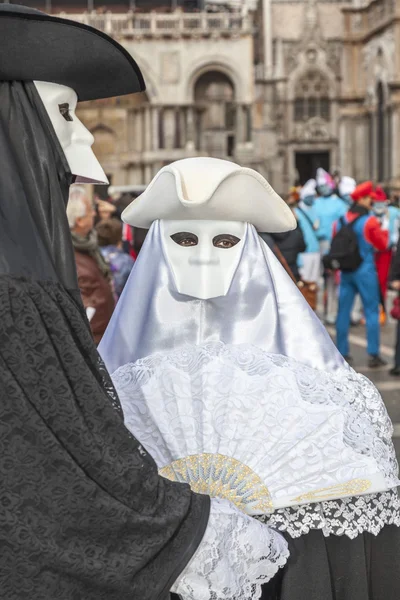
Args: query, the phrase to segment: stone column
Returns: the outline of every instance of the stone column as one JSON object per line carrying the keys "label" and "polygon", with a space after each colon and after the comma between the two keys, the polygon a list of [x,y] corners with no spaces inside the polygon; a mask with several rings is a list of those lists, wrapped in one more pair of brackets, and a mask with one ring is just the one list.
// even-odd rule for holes
{"label": "stone column", "polygon": [[186,124],[186,111],[184,107],[179,107],[179,118],[180,124],[181,138],[180,143],[181,141],[181,148],[185,148],[186,146],[187,139]]}
{"label": "stone column", "polygon": [[198,140],[195,140],[198,142],[196,148],[199,152],[203,150],[203,122],[204,112],[201,110],[199,110],[197,118],[198,122]]}
{"label": "stone column", "polygon": [[195,141],[194,118],[194,106],[189,106],[187,110],[186,131],[187,131],[186,148],[188,150],[194,150],[195,146]]}
{"label": "stone column", "polygon": [[392,163],[391,174],[391,178],[394,183],[394,185],[399,186],[400,184],[400,154],[396,137],[396,132],[398,132],[400,128],[400,101],[392,104],[392,150],[391,155]]}
{"label": "stone column", "polygon": [[247,105],[244,107],[245,111],[245,142],[248,143],[252,143],[252,109],[251,105]]}
{"label": "stone column", "polygon": [[163,109],[163,123],[165,144],[165,148],[170,150],[174,149],[175,141],[175,113],[174,108],[168,107]]}
{"label": "stone column", "polygon": [[144,150],[149,152],[152,148],[152,138],[151,115],[151,108],[149,105],[144,107],[144,113]]}
{"label": "stone column", "polygon": [[273,72],[272,47],[272,25],[271,4],[271,0],[263,0],[262,4],[263,22],[262,26],[263,30],[264,38],[264,46],[263,51],[264,57],[264,77],[268,78],[272,77]]}
{"label": "stone column", "polygon": [[143,127],[142,112],[142,108],[140,108],[135,110],[134,114],[135,124],[134,130],[135,132],[135,147],[137,152],[142,152],[143,148]]}
{"label": "stone column", "polygon": [[236,143],[242,145],[245,141],[245,120],[244,105],[238,104],[236,108]]}
{"label": "stone column", "polygon": [[153,106],[152,109],[152,149],[156,151],[159,149],[159,107]]}

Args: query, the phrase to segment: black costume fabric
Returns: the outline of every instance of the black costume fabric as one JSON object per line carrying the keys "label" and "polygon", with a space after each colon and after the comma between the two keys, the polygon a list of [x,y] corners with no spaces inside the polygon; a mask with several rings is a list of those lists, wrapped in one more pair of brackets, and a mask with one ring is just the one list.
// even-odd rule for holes
{"label": "black costume fabric", "polygon": [[262,600],[398,600],[400,587],[400,571],[398,567],[400,552],[400,543],[399,528],[394,525],[386,525],[377,536],[368,533],[359,534],[354,540],[345,535],[325,537],[320,530],[314,530],[294,540],[288,534],[284,534],[289,544],[290,556],[287,564],[263,589]]}
{"label": "black costume fabric", "polygon": [[0,484],[0,599],[5,600],[162,600],[199,545],[208,521],[209,498],[190,493],[189,487],[160,478],[153,460],[124,426],[122,413],[116,393],[94,345],[77,289],[72,247],[65,211],[70,176],[63,154],[33,83],[0,83]]}

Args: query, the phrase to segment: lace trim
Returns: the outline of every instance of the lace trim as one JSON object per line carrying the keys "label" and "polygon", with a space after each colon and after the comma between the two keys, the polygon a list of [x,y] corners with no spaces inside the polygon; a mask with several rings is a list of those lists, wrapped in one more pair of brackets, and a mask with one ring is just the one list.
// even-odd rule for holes
{"label": "lace trim", "polygon": [[372,492],[389,489],[399,484],[397,462],[391,438],[392,426],[381,397],[371,382],[348,368],[332,373],[314,369],[281,355],[273,355],[251,345],[225,345],[221,343],[209,343],[202,346],[191,346],[171,352],[161,352],[120,367],[112,376],[123,407],[126,425],[141,441],[162,469],[176,460],[203,453],[228,455],[242,462],[259,475],[267,486],[275,505],[283,506],[311,500],[310,492],[331,488],[330,498],[358,494],[368,490],[354,487],[344,494],[343,484],[360,480],[372,480],[377,473],[382,480],[368,486]]}
{"label": "lace trim", "polygon": [[289,554],[287,543],[279,533],[242,513],[226,500],[212,499],[209,522],[203,539],[195,554],[173,587],[171,591],[178,594],[185,600],[250,600],[260,598],[262,592],[261,586],[272,578],[280,568],[286,564]]}
{"label": "lace trim", "polygon": [[293,538],[297,538],[315,529],[320,529],[326,537],[333,535],[339,536],[346,535],[352,540],[362,533],[367,532],[376,536],[385,525],[393,524],[400,527],[400,500],[396,489],[377,494],[360,496],[337,500],[332,500],[314,504],[306,504],[299,507],[291,507],[277,510],[274,514],[255,517],[256,519],[269,525],[280,531],[285,531]]}

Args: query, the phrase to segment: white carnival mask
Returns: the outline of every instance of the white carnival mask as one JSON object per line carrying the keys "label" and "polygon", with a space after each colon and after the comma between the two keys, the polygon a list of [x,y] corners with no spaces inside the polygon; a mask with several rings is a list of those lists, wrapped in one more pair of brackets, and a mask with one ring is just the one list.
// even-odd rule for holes
{"label": "white carnival mask", "polygon": [[227,295],[240,259],[247,227],[246,223],[233,221],[182,220],[161,220],[161,227],[163,244],[167,260],[172,270],[177,290],[181,294],[201,299],[209,299]]}
{"label": "white carnival mask", "polygon": [[64,153],[72,174],[76,176],[76,183],[85,183],[108,184],[108,180],[100,164],[94,154],[92,148],[94,137],[77,117],[75,113],[77,102],[77,94],[72,88],[49,82],[35,81],[34,83],[51,121]]}

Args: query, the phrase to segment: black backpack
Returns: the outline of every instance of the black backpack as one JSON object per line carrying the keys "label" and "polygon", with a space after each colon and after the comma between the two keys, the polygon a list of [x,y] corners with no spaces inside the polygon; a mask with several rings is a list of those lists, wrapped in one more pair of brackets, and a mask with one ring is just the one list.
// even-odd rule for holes
{"label": "black backpack", "polygon": [[354,231],[353,227],[356,222],[362,215],[354,219],[351,223],[346,223],[343,217],[340,220],[341,227],[333,239],[329,253],[323,257],[323,263],[325,268],[331,270],[340,270],[344,272],[352,272],[358,269],[362,262],[362,258],[360,254],[357,235]]}

